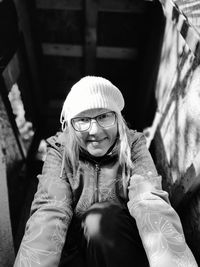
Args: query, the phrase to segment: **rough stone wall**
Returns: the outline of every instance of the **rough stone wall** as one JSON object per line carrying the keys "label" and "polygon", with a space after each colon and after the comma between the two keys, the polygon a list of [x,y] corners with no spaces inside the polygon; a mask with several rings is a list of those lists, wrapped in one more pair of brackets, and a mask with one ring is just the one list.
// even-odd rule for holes
{"label": "rough stone wall", "polygon": [[158,170],[163,175],[163,187],[169,192],[171,202],[180,214],[187,240],[197,260],[200,265],[200,251],[199,247],[200,239],[200,193],[199,189],[200,171],[200,48],[200,36],[198,32],[177,7],[172,0],[161,1],[166,18],[166,24],[163,42],[160,64],[155,94],[158,108],[153,125],[155,136],[154,134],[153,144],[155,151],[155,160]]}

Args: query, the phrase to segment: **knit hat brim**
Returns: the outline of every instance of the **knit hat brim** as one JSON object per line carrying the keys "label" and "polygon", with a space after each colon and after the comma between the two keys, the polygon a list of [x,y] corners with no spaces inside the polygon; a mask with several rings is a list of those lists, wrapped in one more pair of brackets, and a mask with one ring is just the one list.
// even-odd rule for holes
{"label": "knit hat brim", "polygon": [[63,119],[68,123],[72,118],[76,116],[80,113],[87,110],[92,109],[99,108],[103,108],[114,111],[117,113],[120,113],[124,106],[124,99],[119,89],[108,80],[104,78],[100,77],[92,76],[86,76],[76,83],[71,89],[65,100],[61,114],[62,119]]}

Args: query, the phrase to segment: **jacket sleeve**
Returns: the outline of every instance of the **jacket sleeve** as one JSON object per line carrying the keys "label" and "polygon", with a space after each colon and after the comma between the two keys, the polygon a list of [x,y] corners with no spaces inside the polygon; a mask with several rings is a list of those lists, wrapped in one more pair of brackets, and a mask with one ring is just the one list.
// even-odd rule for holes
{"label": "jacket sleeve", "polygon": [[149,261],[150,267],[176,267],[180,266],[185,267],[194,267],[198,266],[192,253],[186,243],[180,219],[178,215],[170,204],[168,197],[168,193],[162,190],[161,179],[157,172],[150,154],[146,146],[146,141],[144,136],[140,134],[133,144],[132,149],[132,159],[135,166],[130,181],[128,189],[128,197],[129,195],[128,207],[131,215],[135,218],[142,242]]}
{"label": "jacket sleeve", "polygon": [[69,183],[67,181],[65,172],[64,170],[61,177],[60,177],[62,161],[62,153],[57,147],[50,147],[48,150],[46,159],[44,163],[42,174],[38,176],[39,181],[38,188],[31,206],[31,215],[26,225],[24,237],[23,238],[13,267],[36,267],[40,266],[45,267],[58,267],[62,250],[65,240],[68,227],[72,216],[71,199],[71,191]]}

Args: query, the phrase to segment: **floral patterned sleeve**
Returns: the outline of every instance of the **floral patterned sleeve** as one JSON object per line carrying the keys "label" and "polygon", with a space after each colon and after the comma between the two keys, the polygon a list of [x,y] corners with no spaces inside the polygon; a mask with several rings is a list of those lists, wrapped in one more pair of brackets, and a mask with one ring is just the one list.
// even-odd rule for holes
{"label": "floral patterned sleeve", "polygon": [[162,190],[161,178],[156,171],[150,154],[146,148],[144,137],[139,137],[140,140],[135,143],[133,147],[133,161],[136,167],[130,180],[130,183],[128,188],[129,196],[128,207],[131,214],[136,220],[137,225],[143,245],[149,261],[150,267],[196,267],[198,266],[192,253],[186,243],[180,219],[178,215],[169,202],[168,193]]}
{"label": "floral patterned sleeve", "polygon": [[72,217],[71,198],[71,191],[70,186],[66,180],[65,173],[63,171],[61,178],[60,176],[62,161],[61,152],[57,149],[50,147],[48,150],[47,157],[43,167],[42,174],[38,176],[39,181],[38,188],[31,207],[31,215],[26,225],[25,233],[20,246],[14,265],[14,267],[36,267],[40,266],[45,267],[58,267],[62,249],[64,244],[68,226]]}

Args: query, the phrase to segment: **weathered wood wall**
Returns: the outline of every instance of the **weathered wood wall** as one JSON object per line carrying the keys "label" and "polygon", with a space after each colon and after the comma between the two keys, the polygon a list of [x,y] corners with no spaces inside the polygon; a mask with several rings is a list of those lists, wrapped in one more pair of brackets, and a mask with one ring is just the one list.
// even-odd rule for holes
{"label": "weathered wood wall", "polygon": [[199,264],[200,264],[200,249],[199,245],[200,241],[200,192],[199,188],[200,182],[200,37],[199,33],[188,20],[186,16],[182,13],[172,0],[161,0],[166,18],[166,24],[162,48],[162,51],[156,88],[157,111],[152,126],[152,130],[155,134],[152,147],[155,149],[155,158],[158,169],[163,177],[163,187],[169,192],[171,203],[180,214],[187,240]]}

